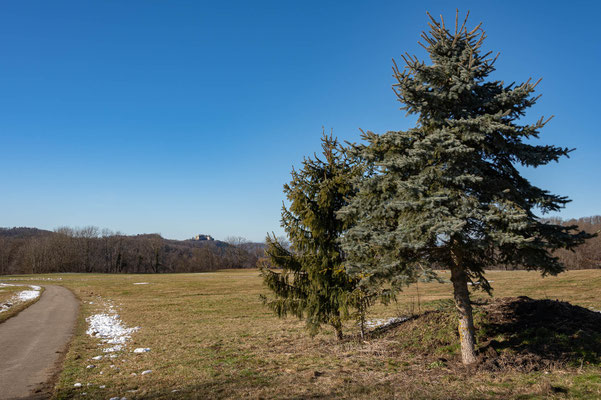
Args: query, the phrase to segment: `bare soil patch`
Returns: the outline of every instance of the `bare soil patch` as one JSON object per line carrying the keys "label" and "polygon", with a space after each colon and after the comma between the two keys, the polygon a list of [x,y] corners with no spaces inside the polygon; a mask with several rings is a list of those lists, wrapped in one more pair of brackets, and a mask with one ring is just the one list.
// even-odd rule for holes
{"label": "bare soil patch", "polygon": [[482,367],[493,371],[509,369],[516,369],[527,372],[560,367],[572,367],[585,364],[598,364],[601,360],[601,313],[562,301],[544,299],[538,300],[523,296],[498,299],[484,307],[486,323],[483,327],[481,342]]}
{"label": "bare soil patch", "polygon": [[478,365],[468,369],[461,363],[458,343],[457,320],[451,301],[440,302],[438,309],[431,310],[410,318],[407,321],[371,331],[370,338],[386,348],[388,354],[396,354],[401,359],[421,360],[420,364],[432,375],[433,370],[441,368],[456,373],[464,373],[474,369],[483,372],[502,373],[511,372],[530,373],[540,371],[563,370],[580,370],[584,367],[601,365],[601,313],[563,301],[544,299],[538,300],[523,296],[497,299],[486,301],[474,307],[476,333],[480,355]]}

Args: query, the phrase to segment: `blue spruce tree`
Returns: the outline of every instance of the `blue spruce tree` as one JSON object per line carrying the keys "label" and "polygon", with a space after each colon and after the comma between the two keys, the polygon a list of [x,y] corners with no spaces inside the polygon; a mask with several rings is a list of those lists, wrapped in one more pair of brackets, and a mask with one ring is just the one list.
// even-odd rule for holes
{"label": "blue spruce tree", "polygon": [[548,121],[542,118],[531,124],[520,123],[520,119],[539,97],[532,95],[537,84],[529,81],[518,85],[486,79],[494,69],[495,58],[481,50],[486,35],[479,25],[469,30],[456,19],[454,29],[447,29],[442,16],[440,22],[430,16],[430,32],[421,34],[430,59],[429,65],[408,54],[402,56],[406,66],[401,70],[394,63],[395,91],[406,113],[417,116],[417,125],[410,130],[381,134],[363,133],[364,144],[354,145],[350,151],[370,164],[376,173],[360,181],[359,192],[339,214],[346,221],[355,221],[343,235],[342,247],[347,257],[347,270],[351,276],[362,278],[362,284],[380,286],[385,282],[397,288],[414,281],[420,274],[430,275],[432,265],[450,269],[456,308],[459,315],[459,333],[463,363],[470,364],[476,362],[473,319],[468,284],[478,282],[483,289],[490,292],[491,288],[484,275],[486,267],[502,264],[540,270],[544,274],[557,274],[565,268],[551,252],[560,248],[571,249],[589,236],[575,229],[544,222],[535,214],[559,210],[570,200],[534,186],[518,172],[517,166],[540,166],[568,155],[570,149],[547,145],[531,144]]}

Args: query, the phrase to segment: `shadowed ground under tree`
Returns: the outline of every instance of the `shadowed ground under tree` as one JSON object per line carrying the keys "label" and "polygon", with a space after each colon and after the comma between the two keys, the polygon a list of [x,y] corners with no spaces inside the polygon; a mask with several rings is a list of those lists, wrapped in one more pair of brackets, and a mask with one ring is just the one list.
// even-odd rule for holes
{"label": "shadowed ground under tree", "polygon": [[514,368],[524,371],[533,371],[557,367],[565,364],[575,366],[585,364],[601,364],[601,313],[565,302],[546,299],[536,300],[526,297],[497,299],[484,308],[486,315],[483,331],[488,337],[487,342],[481,341],[481,351],[483,355],[482,367],[492,370],[500,370],[508,368]]}

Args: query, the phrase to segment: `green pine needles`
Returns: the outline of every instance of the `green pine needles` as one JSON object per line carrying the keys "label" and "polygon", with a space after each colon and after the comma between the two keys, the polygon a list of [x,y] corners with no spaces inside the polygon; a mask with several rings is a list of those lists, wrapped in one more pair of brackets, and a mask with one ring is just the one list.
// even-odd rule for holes
{"label": "green pine needles", "polygon": [[[337,212],[348,203],[355,191],[353,183],[361,173],[360,165],[350,160],[333,137],[324,134],[322,140],[323,157],[305,158],[300,170],[293,169],[291,182],[283,187],[290,204],[289,208],[282,206],[282,222],[291,244],[289,249],[272,236],[268,236],[266,253],[271,265],[261,269],[266,286],[274,293],[272,298],[264,298],[264,302],[279,316],[293,315],[306,320],[307,327],[312,335],[318,332],[322,324],[328,324],[333,327],[339,340],[343,337],[342,326],[343,319],[355,316],[362,321],[370,298],[358,286],[359,279],[351,277],[346,273],[339,241],[340,235],[349,227],[347,222],[337,218]],[[272,266],[282,269],[277,271]]]}
{"label": "green pine needles", "polygon": [[561,210],[570,200],[533,185],[519,173],[518,167],[539,167],[569,155],[570,148],[532,144],[549,120],[542,118],[531,124],[522,122],[526,112],[540,98],[533,94],[538,83],[507,84],[498,80],[488,80],[497,59],[481,49],[486,35],[479,25],[470,30],[456,18],[454,29],[448,29],[442,18],[438,21],[429,15],[430,32],[421,34],[430,59],[429,64],[408,54],[402,56],[405,66],[401,69],[393,61],[394,91],[407,114],[417,116],[417,126],[406,131],[390,131],[383,134],[363,132],[364,143],[351,145],[344,152],[331,137],[323,138],[324,160],[305,160],[301,171],[293,171],[291,184],[285,186],[285,192],[291,203],[290,209],[283,208],[282,221],[292,243],[292,251],[287,250],[273,238],[268,238],[268,253],[274,265],[282,268],[281,274],[265,269],[263,273],[267,285],[277,297],[267,303],[280,315],[293,314],[305,318],[312,331],[324,323],[331,323],[341,335],[340,320],[350,307],[359,308],[356,293],[383,293],[390,289],[398,290],[418,280],[437,279],[434,268],[450,269],[455,303],[459,316],[459,332],[463,362],[468,365],[477,361],[469,284],[491,293],[492,289],[485,276],[485,268],[496,265],[519,266],[549,274],[561,273],[565,268],[553,254],[553,250],[574,248],[592,235],[542,220],[537,214]]}
{"label": "green pine needles", "polygon": [[479,25],[469,30],[456,19],[454,30],[447,29],[442,18],[439,22],[430,16],[430,32],[421,34],[430,59],[430,65],[408,54],[402,55],[405,65],[402,70],[394,63],[393,72],[397,82],[392,86],[404,111],[418,118],[415,128],[405,131],[392,131],[380,135],[370,132],[364,133],[365,144],[353,145],[350,153],[373,166],[377,173],[359,182],[359,192],[340,213],[344,220],[353,221],[344,237],[342,247],[348,258],[347,267],[349,274],[378,287],[386,281],[398,288],[422,275],[431,276],[431,266],[450,268],[456,305],[459,312],[463,362],[469,364],[476,361],[471,305],[469,297],[468,282],[490,292],[491,288],[484,275],[485,267],[502,264],[540,270],[545,274],[557,274],[565,269],[551,251],[560,248],[573,248],[589,236],[583,232],[574,232],[574,228],[546,223],[535,214],[560,210],[570,200],[534,186],[518,172],[517,165],[538,167],[568,155],[570,149],[546,145],[531,144],[548,121],[542,118],[533,124],[520,123],[520,119],[539,97],[533,95],[537,83],[526,82],[518,85],[485,79],[494,69],[495,58],[481,50],[486,35]]}

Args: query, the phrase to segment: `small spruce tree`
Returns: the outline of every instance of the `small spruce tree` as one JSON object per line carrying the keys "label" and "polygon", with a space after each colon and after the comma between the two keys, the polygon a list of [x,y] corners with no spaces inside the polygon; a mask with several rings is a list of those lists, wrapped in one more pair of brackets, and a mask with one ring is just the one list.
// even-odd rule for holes
{"label": "small spruce tree", "polygon": [[569,154],[569,148],[531,144],[548,121],[542,118],[533,124],[520,123],[520,119],[539,97],[532,95],[537,84],[529,81],[518,85],[485,79],[494,69],[494,59],[481,50],[486,35],[479,25],[470,31],[456,19],[454,30],[447,29],[442,18],[439,22],[430,16],[430,32],[421,34],[431,61],[429,65],[408,54],[404,54],[405,67],[401,71],[394,62],[393,72],[397,82],[393,87],[404,110],[417,117],[417,125],[408,131],[390,132],[380,135],[369,132],[362,134],[366,144],[354,145],[351,151],[374,167],[376,174],[359,182],[359,192],[339,214],[344,218],[358,221],[344,234],[342,247],[347,255],[348,272],[374,286],[386,281],[397,287],[414,281],[420,273],[430,277],[432,265],[450,269],[456,308],[459,315],[459,332],[463,362],[468,365],[476,361],[473,321],[468,282],[490,292],[491,288],[484,275],[485,267],[503,264],[540,270],[544,274],[557,274],[565,268],[551,252],[557,248],[573,248],[589,236],[583,232],[575,232],[575,226],[566,227],[542,221],[535,213],[560,210],[570,200],[534,186],[520,174],[516,165],[539,167]]}
{"label": "small spruce tree", "polygon": [[[265,284],[274,295],[269,298],[264,297],[264,302],[279,316],[293,315],[306,320],[307,327],[312,335],[318,332],[322,324],[328,324],[333,327],[339,340],[343,337],[342,320],[352,314],[353,310],[364,310],[368,297],[363,295],[357,285],[358,279],[349,277],[345,270],[339,240],[340,234],[348,228],[348,224],[337,218],[337,213],[347,202],[353,191],[353,181],[360,173],[360,167],[349,160],[335,138],[324,134],[322,139],[323,157],[306,158],[300,170],[292,170],[292,181],[283,187],[290,204],[289,208],[282,206],[282,223],[290,242],[289,248],[273,236],[268,235],[266,253],[270,267],[262,267],[262,274]],[[282,271],[277,271],[270,266],[280,267]]]}

